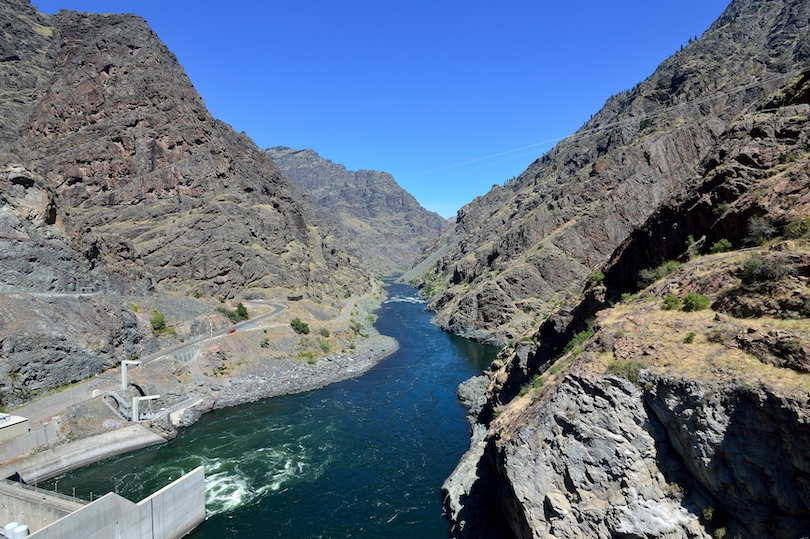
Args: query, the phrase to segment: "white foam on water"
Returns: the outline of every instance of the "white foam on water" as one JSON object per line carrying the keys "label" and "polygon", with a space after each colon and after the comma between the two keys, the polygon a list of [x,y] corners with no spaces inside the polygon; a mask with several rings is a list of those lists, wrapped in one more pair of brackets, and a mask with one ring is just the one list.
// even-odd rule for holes
{"label": "white foam on water", "polygon": [[224,459],[214,458],[204,459],[206,474],[205,487],[206,505],[208,516],[220,513],[232,511],[270,493],[282,491],[297,482],[316,480],[332,459],[327,457],[320,465],[314,466],[310,464],[311,455],[307,448],[300,444],[284,444],[276,447],[258,448],[243,455],[237,459]]}
{"label": "white foam on water", "polygon": [[387,300],[382,303],[401,303],[424,304],[428,303],[423,299],[419,298],[410,296],[402,296],[398,295],[387,299]]}
{"label": "white foam on water", "polygon": [[227,472],[221,472],[205,476],[205,488],[206,508],[208,515],[231,511],[247,503],[255,497],[255,493],[251,492],[250,486],[246,477],[240,474],[234,474]]}

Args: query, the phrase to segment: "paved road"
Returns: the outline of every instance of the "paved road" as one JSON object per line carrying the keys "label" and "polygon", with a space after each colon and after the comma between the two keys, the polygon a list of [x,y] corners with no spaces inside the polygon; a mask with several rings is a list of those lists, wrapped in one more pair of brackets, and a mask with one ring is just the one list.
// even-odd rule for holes
{"label": "paved road", "polygon": [[[335,323],[340,323],[345,322],[355,304],[355,298],[350,298],[338,317],[332,321]],[[360,300],[371,296],[377,292],[377,287],[376,280],[372,280],[372,290],[368,293],[360,297]]]}
{"label": "paved road", "polygon": [[138,359],[143,363],[147,363],[175,353],[184,349],[199,345],[204,342],[222,337],[228,335],[231,330],[242,331],[261,328],[256,324],[263,320],[274,317],[289,307],[284,304],[271,301],[252,301],[243,303],[269,305],[273,307],[272,311],[243,322],[238,323],[232,326],[212,331],[207,334],[185,342],[170,346],[150,355]]}
{"label": "paved road", "polygon": [[[112,370],[58,392],[49,395],[12,411],[13,414],[29,418],[29,427],[33,429],[43,426],[53,417],[61,413],[72,405],[92,398],[93,391],[98,390],[103,394],[120,386],[120,379],[117,372],[114,377]],[[268,305],[272,307],[271,311],[244,322],[214,331],[190,341],[171,346],[139,359],[144,364],[188,348],[199,345],[208,340],[215,340],[229,334],[228,332],[234,328],[236,332],[260,329],[259,322],[272,318],[289,307],[283,302],[269,301],[250,301],[242,302],[251,305]],[[350,298],[338,317],[333,322],[340,323],[346,320],[355,304],[355,298]],[[377,292],[377,283],[372,280],[372,290],[359,299],[366,298]]]}
{"label": "paved road", "polygon": [[[58,392],[49,395],[12,411],[13,414],[29,418],[29,428],[34,429],[43,426],[53,417],[61,413],[70,406],[92,398],[93,390],[99,390],[101,394],[120,387],[120,376],[112,370]],[[243,330],[258,328],[257,322],[274,317],[288,307],[284,304],[273,302],[260,302],[273,307],[272,311],[233,326],[217,330],[193,340],[171,346],[139,359],[143,363],[147,363],[201,343],[227,335],[230,329]]]}

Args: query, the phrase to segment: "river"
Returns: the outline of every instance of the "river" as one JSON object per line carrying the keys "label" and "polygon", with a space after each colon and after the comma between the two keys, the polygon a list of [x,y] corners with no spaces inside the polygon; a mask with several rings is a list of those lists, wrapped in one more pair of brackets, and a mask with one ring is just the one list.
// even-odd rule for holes
{"label": "river", "polygon": [[360,377],[305,393],[280,397],[209,413],[192,426],[182,430],[174,441],[102,462],[58,477],[58,491],[86,498],[113,491],[136,502],[201,464],[205,466],[207,520],[189,536],[194,539],[232,537],[337,538],[447,538],[449,524],[442,512],[440,486],[469,445],[469,425],[455,392],[459,383],[487,367],[498,351],[443,332],[429,323],[430,317],[410,286],[391,284],[374,326],[380,333],[397,338],[401,348]]}

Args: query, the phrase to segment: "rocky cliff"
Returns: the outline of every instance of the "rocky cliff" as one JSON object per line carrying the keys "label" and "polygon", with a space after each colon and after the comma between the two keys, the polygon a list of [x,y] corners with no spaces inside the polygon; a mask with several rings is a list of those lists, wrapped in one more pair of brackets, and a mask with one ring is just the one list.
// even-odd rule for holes
{"label": "rocky cliff", "polygon": [[436,239],[448,223],[436,213],[427,211],[387,173],[365,170],[349,171],[344,166],[323,158],[312,150],[294,150],[283,146],[265,150],[274,162],[322,211],[323,221],[329,222],[341,244],[348,252],[362,260],[375,273],[385,275],[399,273],[411,266],[428,243]]}
{"label": "rocky cliff", "polygon": [[[467,249],[465,257],[445,258],[449,288],[435,299],[440,323],[479,335],[514,338],[487,372],[488,388],[477,410],[472,447],[443,488],[454,537],[806,537],[810,526],[808,362],[810,351],[810,218],[809,131],[808,19],[810,3],[735,1],[702,38],[665,62],[653,76],[626,95],[612,98],[595,119],[614,118],[654,101],[670,104],[622,131],[619,123],[604,130],[585,131],[536,163],[522,177],[476,201],[459,220],[457,252]],[[493,279],[464,282],[454,275],[478,266],[472,236],[486,238],[492,256]],[[550,286],[549,298],[524,299],[525,310],[503,283],[541,283],[563,278],[559,286]],[[501,310],[474,309],[487,295],[501,298]],[[544,179],[557,166],[556,202]],[[559,248],[555,264],[537,265],[538,257]],[[756,78],[731,84],[736,72],[749,73],[760,70]],[[567,157],[588,156],[577,169]],[[511,264],[496,268],[504,252]],[[537,191],[526,189],[537,173]],[[506,280],[518,270],[522,279]],[[543,211],[520,210],[534,205]]]}
{"label": "rocky cliff", "polygon": [[[27,303],[10,293],[90,292],[100,294],[110,314],[100,331],[127,335],[126,301],[110,299],[120,295],[192,294],[202,298],[232,298],[248,290],[255,297],[298,291],[319,298],[342,298],[368,289],[368,277],[359,260],[348,255],[329,231],[318,226],[297,188],[288,182],[268,157],[249,138],[212,117],[177,60],[140,17],[125,15],[97,15],[63,11],[53,16],[42,16],[27,0],[2,0],[0,12],[0,251],[0,287],[5,291],[3,312],[15,313]],[[74,379],[99,365],[110,365],[126,358],[139,340],[152,337],[139,329],[122,345],[90,346],[82,328],[33,328],[24,317],[5,316],[0,375],[23,378],[33,388],[49,387],[58,376],[47,372],[30,379],[20,369],[18,334],[26,332],[33,341],[64,329],[49,365],[73,364],[74,352],[96,356],[98,361],[61,372],[64,380]],[[78,306],[69,311],[81,319],[99,311]],[[58,306],[43,319],[58,320]]]}
{"label": "rocky cliff", "polygon": [[805,66],[809,53],[806,5],[799,3],[762,2],[755,4],[735,2],[704,35],[664,62],[653,75],[630,90],[614,96],[579,131],[529,166],[523,174],[473,201],[459,212],[457,223],[422,258],[436,257],[438,267],[421,276],[420,283],[428,284],[437,323],[447,330],[478,339],[505,344],[583,288],[593,270],[606,262],[617,247],[655,212],[673,191],[700,173],[710,154],[719,152],[718,141],[734,122],[764,101]]}

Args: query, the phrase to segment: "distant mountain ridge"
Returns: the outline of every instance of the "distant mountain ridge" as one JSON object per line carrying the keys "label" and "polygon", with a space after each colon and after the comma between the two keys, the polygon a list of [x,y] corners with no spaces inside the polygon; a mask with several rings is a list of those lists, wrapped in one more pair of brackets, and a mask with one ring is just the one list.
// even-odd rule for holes
{"label": "distant mountain ridge", "polygon": [[457,222],[420,257],[421,282],[428,285],[437,324],[450,331],[477,339],[504,344],[520,335],[542,316],[581,290],[591,272],[609,259],[615,249],[677,189],[696,175],[732,122],[787,82],[807,63],[810,56],[806,3],[794,2],[783,8],[781,2],[732,3],[722,17],[699,39],[663,62],[649,78],[610,99],[580,130],[534,162],[516,178],[478,198],[459,210]]}
{"label": "distant mountain ridge", "polygon": [[[337,302],[370,289],[370,275],[315,218],[314,210],[251,139],[212,117],[181,65],[142,18],[132,15],[103,15],[63,11],[51,16],[41,14],[26,0],[0,0],[0,283],[2,310],[0,345],[0,399],[13,377],[18,388],[29,390],[48,388],[92,374],[156,344],[150,329],[122,297],[126,295],[214,298],[255,297],[282,297],[291,292]],[[97,294],[87,301],[41,300],[25,293],[52,294],[85,290]]]}
{"label": "distant mountain ridge", "polygon": [[281,146],[267,149],[267,153],[279,168],[320,208],[323,220],[329,223],[337,237],[349,252],[361,258],[375,273],[388,275],[400,272],[409,267],[427,244],[435,239],[449,225],[441,216],[422,207],[413,196],[399,186],[391,174],[367,170],[353,171],[320,156],[313,149],[297,150]]}

